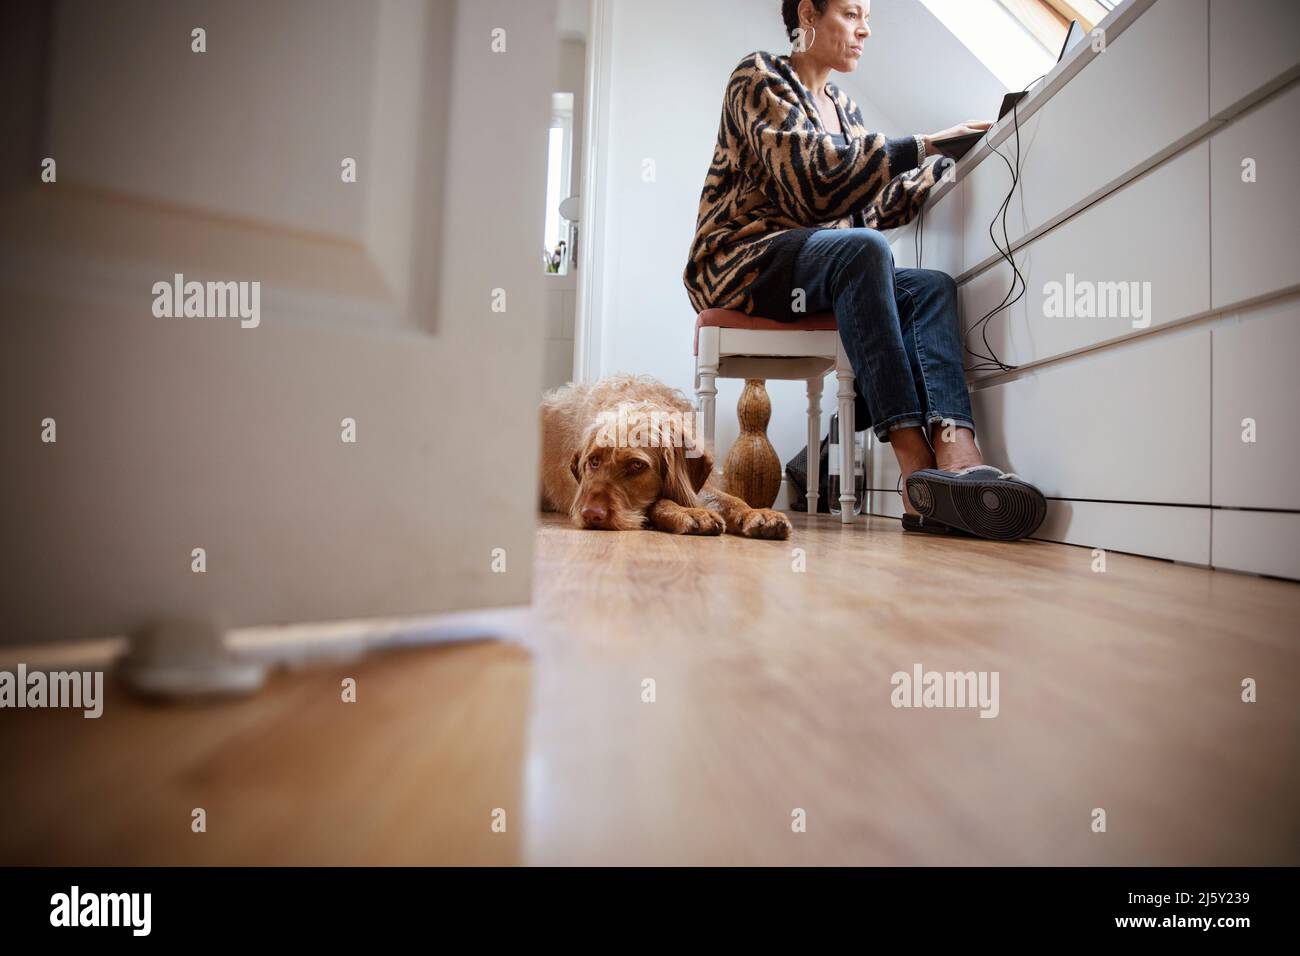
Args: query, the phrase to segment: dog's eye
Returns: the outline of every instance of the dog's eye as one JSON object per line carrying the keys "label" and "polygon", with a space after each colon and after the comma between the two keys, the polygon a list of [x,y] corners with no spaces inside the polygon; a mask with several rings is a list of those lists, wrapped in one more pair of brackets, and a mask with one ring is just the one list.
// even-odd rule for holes
{"label": "dog's eye", "polygon": [[597,470],[599,467],[599,458],[593,457],[588,460],[588,468],[591,470]]}
{"label": "dog's eye", "polygon": [[646,468],[645,462],[638,459],[631,462],[628,467],[629,472],[634,473],[638,473],[642,471]]}

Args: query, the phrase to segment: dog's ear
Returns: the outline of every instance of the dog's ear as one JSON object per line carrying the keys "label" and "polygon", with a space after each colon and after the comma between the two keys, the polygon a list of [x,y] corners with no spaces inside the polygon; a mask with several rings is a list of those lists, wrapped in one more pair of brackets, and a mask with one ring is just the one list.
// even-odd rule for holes
{"label": "dog's ear", "polygon": [[705,450],[699,457],[688,458],[682,446],[669,446],[664,448],[661,460],[661,471],[662,485],[661,496],[685,507],[699,507],[696,493],[705,485],[713,465],[713,455]]}
{"label": "dog's ear", "polygon": [[700,447],[698,457],[685,457],[687,471],[691,481],[694,491],[698,493],[704,486],[712,471],[714,464],[714,456],[710,450]]}
{"label": "dog's ear", "polygon": [[570,469],[575,481],[581,483],[580,473],[578,467],[580,456],[580,450],[578,450],[573,453],[570,464]]}

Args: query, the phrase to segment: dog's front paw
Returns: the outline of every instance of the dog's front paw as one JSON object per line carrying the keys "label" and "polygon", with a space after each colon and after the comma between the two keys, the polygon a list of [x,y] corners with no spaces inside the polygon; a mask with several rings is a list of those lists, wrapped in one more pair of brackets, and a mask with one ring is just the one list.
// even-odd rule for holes
{"label": "dog's front paw", "polygon": [[703,535],[721,535],[725,529],[725,521],[719,513],[705,508],[683,508],[675,514],[672,525],[668,530],[676,534]]}
{"label": "dog's front paw", "polygon": [[788,538],[793,528],[788,518],[780,512],[772,509],[752,509],[741,518],[740,533],[744,537],[783,540]]}

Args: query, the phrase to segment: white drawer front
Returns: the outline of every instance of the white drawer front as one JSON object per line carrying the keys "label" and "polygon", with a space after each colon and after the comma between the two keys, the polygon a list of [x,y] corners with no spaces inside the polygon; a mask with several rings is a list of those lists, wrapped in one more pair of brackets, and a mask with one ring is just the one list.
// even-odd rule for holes
{"label": "white drawer front", "polygon": [[1213,510],[1212,562],[1215,567],[1300,580],[1300,513]]}
{"label": "white drawer front", "polygon": [[1210,332],[1203,330],[1175,334],[1104,351],[1026,373],[1009,382],[975,390],[972,396],[980,444],[986,459],[1033,481],[1049,497],[1154,503],[1209,505],[1210,457],[1208,420],[1210,413]]}
{"label": "white drawer front", "polygon": [[[1026,284],[1023,302],[989,320],[989,337],[1002,361],[1021,365],[1122,338],[1210,309],[1209,146],[1203,142],[1156,168],[1068,220],[1014,254]],[[1010,268],[1002,264],[990,277],[982,273],[966,283],[961,300],[964,329],[1001,301],[1010,282]]]}
{"label": "white drawer front", "polygon": [[[1053,96],[1022,130],[1022,180],[1013,201],[1009,229],[1013,240],[1064,212],[1208,123],[1208,0],[1159,0]],[[986,230],[1010,183],[1006,166],[997,156],[989,156],[968,179],[964,263],[967,270],[996,252]],[[1013,156],[1007,142],[999,148]]]}
{"label": "white drawer front", "polygon": [[[1211,509],[1107,502],[1053,500],[1048,502],[1048,514],[1034,538],[1205,565],[1210,563],[1210,537]],[[1092,554],[1083,551],[1080,560],[1091,566]]]}
{"label": "white drawer front", "polygon": [[1300,5],[1294,0],[1210,0],[1210,110],[1216,115],[1230,110],[1234,105],[1300,65]]}
{"label": "white drawer front", "polygon": [[1242,323],[1222,325],[1213,329],[1213,503],[1230,507],[1300,509],[1300,377],[1295,369],[1300,350],[1300,297],[1291,297],[1245,312]]}
{"label": "white drawer front", "polygon": [[[1250,110],[1211,137],[1212,288],[1214,308],[1228,307],[1246,300],[1300,284],[1300,192],[1295,183],[1300,166],[1300,85],[1296,85]],[[1245,181],[1244,161],[1254,160],[1254,182]]]}

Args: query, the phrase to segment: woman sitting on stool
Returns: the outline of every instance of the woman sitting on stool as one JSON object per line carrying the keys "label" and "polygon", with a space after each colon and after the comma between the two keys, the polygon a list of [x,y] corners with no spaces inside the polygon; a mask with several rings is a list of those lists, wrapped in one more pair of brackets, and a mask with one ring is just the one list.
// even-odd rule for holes
{"label": "woman sitting on stool", "polygon": [[1035,486],[982,462],[964,373],[955,280],[933,269],[895,269],[890,245],[880,231],[910,223],[951,160],[926,161],[937,153],[933,141],[987,129],[992,124],[973,121],[936,134],[889,138],[866,130],[858,106],[827,78],[832,70],[853,72],[869,35],[869,0],[782,0],[785,25],[795,47],[789,56],[757,51],[743,58],[728,81],[717,143],[700,202],[696,233],[683,279],[695,310],[732,309],[781,321],[795,321],[817,311],[831,310],[856,378],[858,428],[869,426],[894,449],[906,486],[903,525],[906,530],[1013,540],[1033,534],[1046,515],[1045,499]]}

